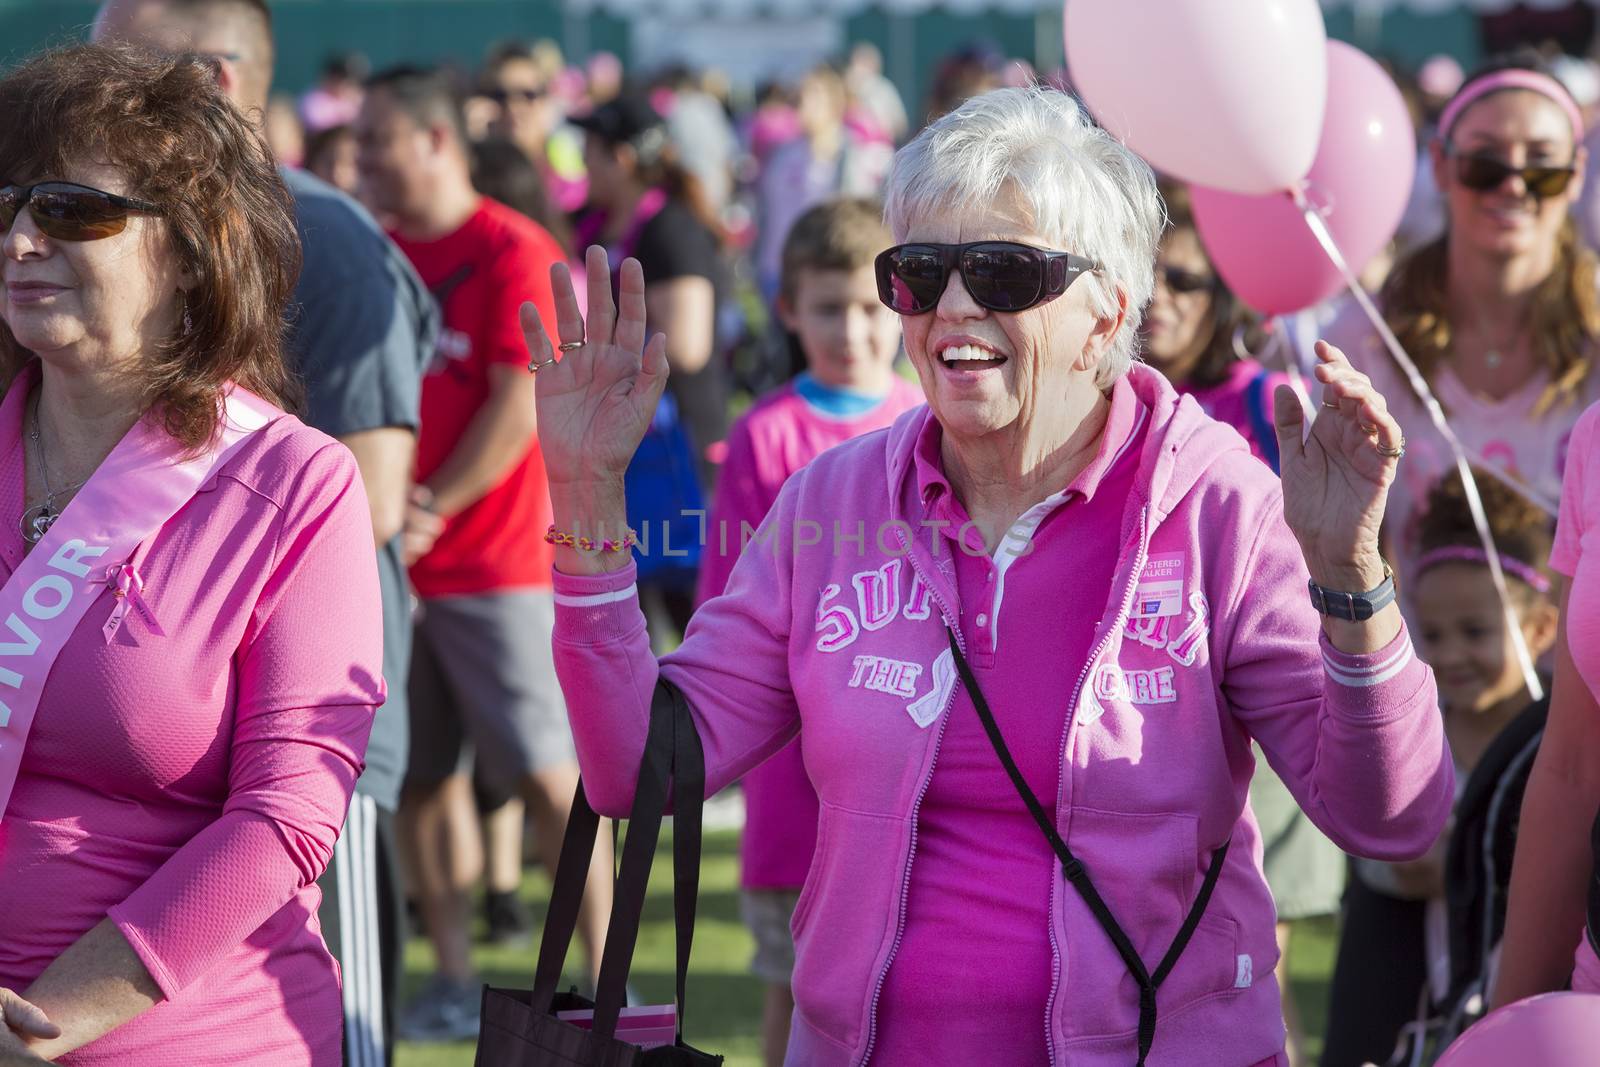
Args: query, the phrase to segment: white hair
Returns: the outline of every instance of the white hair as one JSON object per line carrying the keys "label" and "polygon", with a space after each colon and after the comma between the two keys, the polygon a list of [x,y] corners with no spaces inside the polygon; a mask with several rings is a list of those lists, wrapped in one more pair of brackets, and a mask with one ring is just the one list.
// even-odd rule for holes
{"label": "white hair", "polygon": [[1154,266],[1164,215],[1152,170],[1144,161],[1093,122],[1072,95],[1038,87],[997,89],[972,98],[930,125],[896,154],[886,192],[885,218],[897,241],[904,241],[913,220],[993,203],[1012,184],[1030,210],[1035,230],[1056,248],[1098,261],[1104,270],[1080,277],[1074,284],[1088,285],[1091,308],[1103,318],[1116,316],[1118,289],[1126,296],[1126,318],[1096,376],[1103,389],[1127,372],[1135,356],[1140,321],[1154,288]]}

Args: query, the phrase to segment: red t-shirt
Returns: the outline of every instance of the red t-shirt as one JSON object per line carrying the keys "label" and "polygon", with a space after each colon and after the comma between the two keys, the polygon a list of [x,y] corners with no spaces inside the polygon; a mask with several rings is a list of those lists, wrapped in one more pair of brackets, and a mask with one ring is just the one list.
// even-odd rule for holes
{"label": "red t-shirt", "polygon": [[[423,381],[416,475],[423,482],[441,466],[455,448],[489,393],[489,367],[499,363],[524,368],[528,360],[517,313],[523,301],[534,301],[545,323],[556,321],[548,268],[566,257],[555,239],[533,221],[490,198],[482,198],[478,209],[458,230],[438,240],[417,242],[392,234],[442,308],[443,325],[436,353]],[[409,574],[419,596],[427,597],[484,593],[513,587],[550,586],[553,549],[542,540],[552,517],[547,482],[537,438],[530,438],[525,455],[498,486],[449,520],[431,551],[412,566]]]}

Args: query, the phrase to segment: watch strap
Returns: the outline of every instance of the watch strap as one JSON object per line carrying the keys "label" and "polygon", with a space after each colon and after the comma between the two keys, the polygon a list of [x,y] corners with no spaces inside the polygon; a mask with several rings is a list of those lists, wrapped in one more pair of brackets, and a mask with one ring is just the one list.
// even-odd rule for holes
{"label": "watch strap", "polygon": [[1313,580],[1307,582],[1313,606],[1323,615],[1349,621],[1366,621],[1395,601],[1397,593],[1392,571],[1385,565],[1385,579],[1374,589],[1361,593],[1354,593],[1325,589]]}

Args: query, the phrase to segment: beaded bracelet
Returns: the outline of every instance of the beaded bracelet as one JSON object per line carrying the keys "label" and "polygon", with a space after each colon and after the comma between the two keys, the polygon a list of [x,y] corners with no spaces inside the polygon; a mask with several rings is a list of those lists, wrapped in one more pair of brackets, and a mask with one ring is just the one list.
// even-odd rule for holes
{"label": "beaded bracelet", "polygon": [[625,528],[624,536],[618,540],[604,539],[598,542],[586,536],[575,536],[571,533],[558,531],[553,524],[547,530],[544,539],[547,543],[558,546],[570,547],[583,551],[620,552],[630,549],[637,544],[636,533],[630,528]]}

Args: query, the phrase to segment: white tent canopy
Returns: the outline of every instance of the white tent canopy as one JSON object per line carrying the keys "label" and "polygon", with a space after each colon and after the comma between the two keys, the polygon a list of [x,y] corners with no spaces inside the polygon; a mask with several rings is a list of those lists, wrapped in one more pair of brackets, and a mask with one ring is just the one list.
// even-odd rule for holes
{"label": "white tent canopy", "polygon": [[[666,17],[702,17],[740,19],[760,16],[807,17],[822,15],[852,15],[868,9],[880,9],[893,14],[916,15],[936,8],[962,15],[993,11],[1021,13],[1060,9],[1063,0],[566,0],[567,11],[578,14],[597,10],[620,16],[647,14]],[[1324,8],[1350,8],[1379,14],[1401,8],[1424,14],[1441,13],[1464,7],[1483,13],[1502,13],[1520,2],[1534,9],[1556,9],[1568,6],[1573,0],[1319,0]],[[1600,7],[1600,0],[1585,1]]]}
{"label": "white tent canopy", "polygon": [[[1571,6],[1574,0],[1321,0],[1322,6],[1329,9],[1345,7],[1382,13],[1401,8],[1420,14],[1438,14],[1465,7],[1479,13],[1495,14],[1505,12],[1520,3],[1529,8],[1536,9],[1553,10]],[[1585,0],[1593,6],[1600,6],[1600,0]]]}
{"label": "white tent canopy", "polygon": [[1061,0],[566,0],[565,7],[569,12],[579,14],[597,10],[620,16],[646,15],[676,18],[701,16],[709,18],[744,19],[757,17],[806,18],[825,15],[848,16],[872,9],[903,15],[913,15],[936,9],[962,14],[973,14],[987,12],[1028,13],[1061,8]]}

